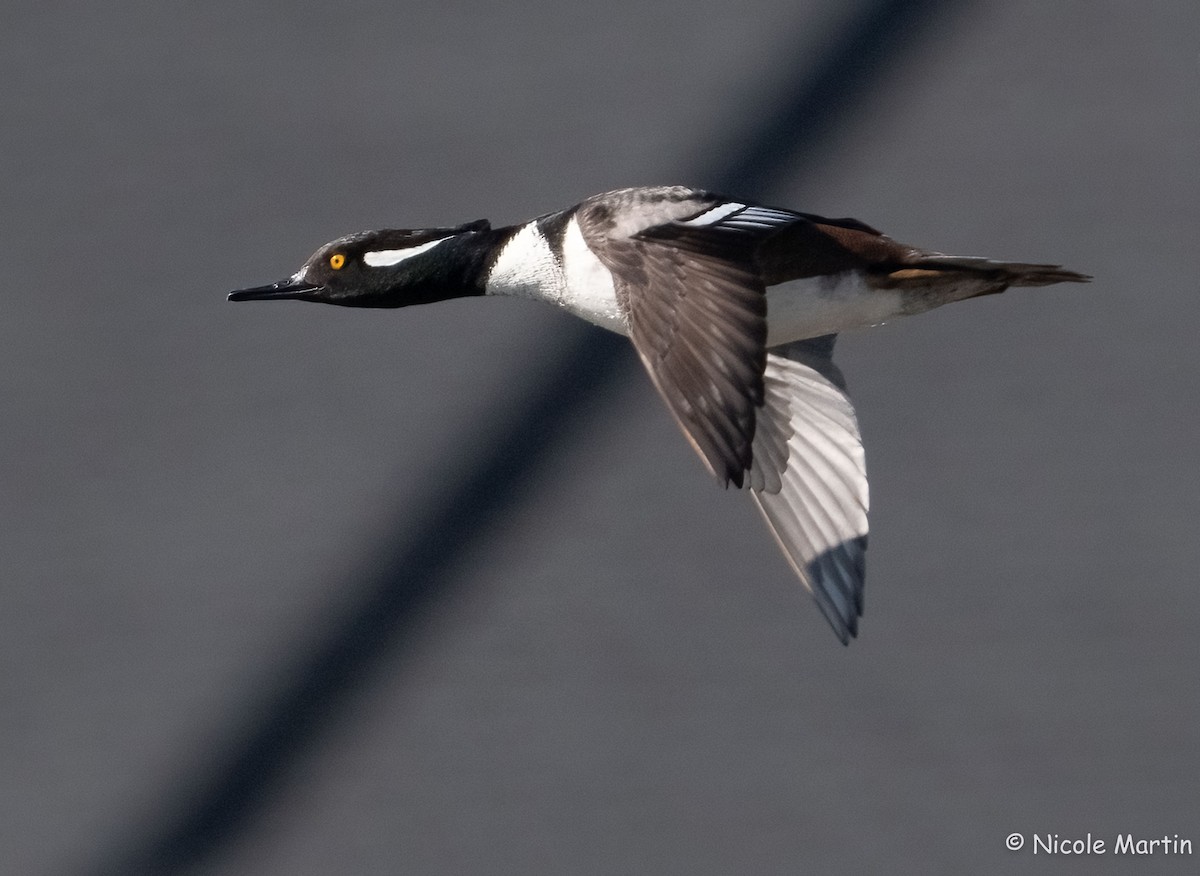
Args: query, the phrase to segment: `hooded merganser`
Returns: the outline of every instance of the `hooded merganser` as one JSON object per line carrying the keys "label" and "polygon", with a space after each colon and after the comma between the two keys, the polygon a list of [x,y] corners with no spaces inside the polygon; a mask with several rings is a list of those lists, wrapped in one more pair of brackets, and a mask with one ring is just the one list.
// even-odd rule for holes
{"label": "hooded merganser", "polygon": [[324,244],[293,276],[272,285],[232,292],[232,301],[289,299],[385,309],[476,295],[509,295],[549,301],[595,324],[629,336],[659,394],[709,471],[721,482],[747,488],[791,565],[845,645],[856,633],[863,606],[868,490],[861,436],[843,378],[831,358],[836,333],[930,310],[943,304],[1024,286],[1087,281],[1090,277],[1054,266],[951,256],[903,245],[855,219],[832,219],[754,204],[684,187],[641,187],[608,192],[519,225],[493,228],[486,219],[454,227],[361,232]]}

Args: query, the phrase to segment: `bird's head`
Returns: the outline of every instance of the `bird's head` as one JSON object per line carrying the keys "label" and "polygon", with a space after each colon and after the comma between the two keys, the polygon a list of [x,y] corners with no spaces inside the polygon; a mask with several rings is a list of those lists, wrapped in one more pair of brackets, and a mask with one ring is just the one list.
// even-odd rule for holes
{"label": "bird's head", "polygon": [[227,298],[232,301],[292,299],[349,306],[393,308],[482,293],[481,274],[488,248],[489,222],[483,220],[452,228],[368,231],[341,237],[320,247],[295,274],[274,284],[234,291]]}

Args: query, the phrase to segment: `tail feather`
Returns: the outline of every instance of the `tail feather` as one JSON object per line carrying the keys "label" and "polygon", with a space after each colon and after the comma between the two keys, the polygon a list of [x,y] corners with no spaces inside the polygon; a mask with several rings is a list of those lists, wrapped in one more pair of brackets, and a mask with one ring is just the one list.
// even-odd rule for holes
{"label": "tail feather", "polygon": [[934,254],[923,254],[912,262],[911,268],[935,271],[966,272],[987,276],[991,275],[1008,286],[1041,286],[1064,282],[1090,282],[1092,276],[1064,269],[1057,265],[1008,262],[1002,262],[980,257],[965,257]]}

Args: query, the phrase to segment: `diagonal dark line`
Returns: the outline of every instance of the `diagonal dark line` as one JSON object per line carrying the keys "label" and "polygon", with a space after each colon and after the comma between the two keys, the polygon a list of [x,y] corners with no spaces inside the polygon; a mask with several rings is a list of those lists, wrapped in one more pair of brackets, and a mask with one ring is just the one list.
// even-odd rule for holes
{"label": "diagonal dark line", "polygon": [[[279,688],[267,694],[265,707],[233,739],[227,750],[213,751],[206,770],[168,802],[167,811],[90,871],[97,874],[167,874],[191,871],[247,831],[284,780],[289,768],[313,749],[349,699],[372,677],[383,658],[403,647],[437,599],[449,592],[469,558],[468,548],[485,542],[492,530],[528,492],[558,447],[565,445],[616,384],[636,372],[636,361],[623,338],[580,326],[570,328],[561,354],[525,379],[532,386],[526,406],[488,427],[496,435],[454,490],[440,491],[424,521],[347,579],[363,596],[348,618],[322,632],[319,643],[282,674]],[[694,174],[697,183],[738,196],[763,197],[783,172],[815,154],[873,86],[877,86],[898,53],[918,48],[932,18],[961,4],[948,2],[886,0],[865,4],[814,64],[767,88],[778,96],[773,114],[759,120],[736,120],[737,141],[719,152],[728,159]]]}
{"label": "diagonal dark line", "polygon": [[776,84],[773,91],[781,97],[771,112],[745,127],[731,126],[736,138],[728,146],[729,161],[711,169],[708,177],[701,178],[714,190],[765,201],[773,185],[804,158],[811,161],[838,132],[842,122],[861,109],[868,92],[879,89],[884,76],[902,54],[923,48],[934,18],[966,5],[961,0],[881,0],[866,4],[810,66],[795,67],[792,77]]}

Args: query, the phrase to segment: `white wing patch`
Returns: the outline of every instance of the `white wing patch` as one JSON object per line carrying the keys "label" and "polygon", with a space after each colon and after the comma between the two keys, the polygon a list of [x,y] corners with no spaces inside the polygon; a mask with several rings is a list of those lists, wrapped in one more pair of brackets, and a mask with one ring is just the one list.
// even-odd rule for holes
{"label": "white wing patch", "polygon": [[735,202],[725,202],[712,207],[691,219],[674,222],[675,225],[687,227],[707,227],[745,233],[757,232],[790,224],[796,221],[797,216],[788,211],[758,206],[750,206]]}
{"label": "white wing patch", "polygon": [[736,212],[745,208],[745,204],[730,202],[719,204],[688,220],[675,223],[684,226],[707,226],[718,222]]}
{"label": "white wing patch", "polygon": [[796,215],[787,211],[757,206],[750,206],[720,222],[720,227],[745,232],[754,232],[790,224],[796,221]]}
{"label": "white wing patch", "polygon": [[405,260],[425,252],[448,239],[448,236],[415,246],[401,249],[380,250],[368,251],[364,253],[363,258],[364,263],[371,267],[384,267],[393,266]]}

